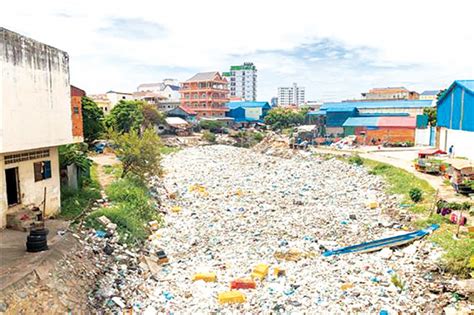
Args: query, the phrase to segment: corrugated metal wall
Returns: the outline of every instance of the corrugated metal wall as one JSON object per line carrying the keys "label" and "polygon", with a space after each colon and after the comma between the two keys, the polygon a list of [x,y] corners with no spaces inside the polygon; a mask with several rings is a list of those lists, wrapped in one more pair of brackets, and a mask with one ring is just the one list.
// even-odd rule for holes
{"label": "corrugated metal wall", "polygon": [[459,130],[474,131],[474,96],[459,85],[456,85],[442,101],[437,105],[437,126],[445,127],[449,129]]}

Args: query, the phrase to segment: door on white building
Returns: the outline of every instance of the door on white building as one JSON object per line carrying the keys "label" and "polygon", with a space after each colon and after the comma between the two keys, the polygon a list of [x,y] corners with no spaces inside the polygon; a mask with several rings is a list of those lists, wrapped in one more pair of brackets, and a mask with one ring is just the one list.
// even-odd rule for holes
{"label": "door on white building", "polygon": [[20,189],[18,171],[18,167],[13,168],[5,169],[6,187],[7,196],[7,200],[8,206],[13,206],[20,203]]}

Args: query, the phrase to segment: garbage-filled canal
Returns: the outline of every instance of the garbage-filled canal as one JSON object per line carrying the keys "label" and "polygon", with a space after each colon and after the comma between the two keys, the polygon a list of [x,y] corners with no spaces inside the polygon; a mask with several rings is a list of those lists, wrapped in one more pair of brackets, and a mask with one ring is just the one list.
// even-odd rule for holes
{"label": "garbage-filled canal", "polygon": [[[378,313],[382,311],[395,312],[429,312],[436,309],[437,295],[431,292],[437,285],[430,276],[440,252],[427,240],[416,241],[402,248],[327,257],[320,255],[327,250],[406,232],[403,220],[390,218],[386,212],[397,207],[396,199],[383,193],[383,182],[379,177],[368,174],[364,167],[351,165],[333,158],[326,159],[310,156],[285,159],[229,146],[203,146],[184,149],[163,159],[165,172],[164,183],[170,198],[162,201],[166,211],[164,228],[157,229],[149,246],[152,253],[162,248],[170,261],[166,264],[158,264],[151,269],[153,275],[124,298],[141,312],[205,313],[224,312],[276,313],[281,312],[331,313],[348,312]],[[229,293],[232,284],[237,290]]]}

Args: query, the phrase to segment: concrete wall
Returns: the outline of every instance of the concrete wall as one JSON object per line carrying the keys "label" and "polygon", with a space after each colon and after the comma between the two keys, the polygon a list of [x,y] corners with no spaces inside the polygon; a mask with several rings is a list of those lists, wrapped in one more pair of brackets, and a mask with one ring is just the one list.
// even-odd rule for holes
{"label": "concrete wall", "polygon": [[27,150],[35,148],[56,146],[73,142],[71,115],[69,71],[69,58],[67,53],[2,28],[0,28],[0,153]]}
{"label": "concrete wall", "polygon": [[430,142],[430,128],[425,128],[423,129],[415,129],[415,145],[425,146],[429,146]]}
{"label": "concrete wall", "polygon": [[[15,212],[23,207],[32,205],[39,206],[43,201],[44,188],[47,188],[46,215],[49,216],[58,212],[60,208],[60,181],[58,151],[57,146],[49,149],[50,153],[50,157],[44,157],[15,163],[5,164],[4,157],[10,154],[0,154],[0,228],[6,227],[6,214]],[[8,208],[6,190],[5,169],[18,167],[21,204]],[[51,161],[51,178],[35,182],[33,163],[47,160]],[[28,152],[28,151],[15,152],[14,154]]]}
{"label": "concrete wall", "polygon": [[439,143],[438,148],[448,152],[450,146],[454,144],[454,155],[458,157],[465,157],[474,160],[474,132],[470,131],[456,130],[449,129],[442,127],[438,128],[439,134]]}
{"label": "concrete wall", "polygon": [[366,144],[373,144],[372,140],[373,138],[376,144],[380,144],[384,142],[394,143],[397,142],[415,142],[415,129],[403,128],[380,128],[375,130],[367,130],[365,140]]}

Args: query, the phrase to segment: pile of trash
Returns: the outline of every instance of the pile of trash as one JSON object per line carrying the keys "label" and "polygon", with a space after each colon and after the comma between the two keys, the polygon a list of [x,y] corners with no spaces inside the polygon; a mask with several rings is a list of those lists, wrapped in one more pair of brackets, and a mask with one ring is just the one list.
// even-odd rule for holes
{"label": "pile of trash", "polygon": [[427,240],[417,241],[401,249],[385,248],[378,252],[325,257],[320,255],[327,250],[406,232],[404,221],[395,221],[385,214],[396,207],[397,200],[384,194],[382,179],[368,174],[364,168],[333,159],[329,160],[295,158],[285,159],[256,153],[251,150],[216,145],[188,148],[164,158],[163,163],[166,173],[163,184],[154,193],[165,192],[169,198],[161,200],[166,222],[164,228],[149,223],[153,232],[147,244],[138,250],[117,243],[114,236],[90,235],[90,250],[101,252],[102,258],[107,247],[106,259],[114,261],[105,271],[94,298],[98,309],[119,312],[129,309],[141,313],[194,313],[227,312],[265,313],[300,312],[314,313],[367,312],[410,313],[433,312],[463,296],[452,297],[452,280],[441,279],[435,264],[442,252]]}
{"label": "pile of trash", "polygon": [[164,228],[154,227],[154,231],[145,247],[139,252],[96,235],[91,235],[93,250],[104,251],[108,243],[114,251],[109,255],[116,261],[104,274],[95,297],[98,307],[122,313],[125,309],[148,313],[204,313],[229,311],[255,313],[304,312],[370,312],[407,313],[432,312],[457,299],[450,291],[453,283],[440,277],[435,262],[441,255],[441,251],[425,240],[417,241],[401,249],[384,249],[378,252],[325,257],[320,254],[326,250],[405,232],[404,222],[397,222],[384,214],[396,206],[397,200],[382,193],[383,184],[379,178],[368,174],[363,167],[355,166],[336,160],[303,159],[298,157],[286,159],[256,153],[250,150],[216,145],[185,149],[165,158],[163,162],[167,174],[164,179],[165,191],[169,197],[162,204],[166,223]]}
{"label": "pile of trash", "polygon": [[330,147],[340,149],[340,150],[347,149],[351,149],[355,146],[357,138],[355,135],[349,135],[336,142],[331,144]]}
{"label": "pile of trash", "polygon": [[289,143],[289,139],[287,136],[278,134],[273,132],[269,132],[263,140],[253,147],[253,150],[257,152],[269,155],[277,156],[283,158],[290,158],[294,156],[294,151],[290,149]]}

